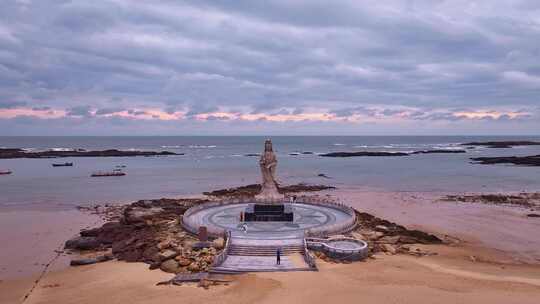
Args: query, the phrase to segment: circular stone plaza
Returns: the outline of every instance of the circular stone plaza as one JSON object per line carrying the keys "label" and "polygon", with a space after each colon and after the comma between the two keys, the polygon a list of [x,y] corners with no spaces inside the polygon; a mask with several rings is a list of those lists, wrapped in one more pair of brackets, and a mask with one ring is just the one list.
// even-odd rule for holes
{"label": "circular stone plaza", "polygon": [[[225,247],[222,253],[216,257],[212,268],[214,272],[228,273],[252,271],[279,271],[302,270],[316,270],[315,261],[307,249],[322,251],[329,256],[340,259],[358,260],[365,257],[367,253],[367,245],[364,241],[343,237],[337,238],[333,237],[350,231],[356,227],[356,215],[353,209],[345,205],[305,197],[294,203],[284,203],[272,204],[264,203],[262,207],[254,199],[246,200],[211,202],[193,207],[184,214],[182,224],[185,229],[197,235],[201,228],[207,231],[208,236],[215,238],[226,237]],[[281,256],[281,264],[276,264],[276,253],[279,249]],[[279,213],[285,216],[285,220],[274,216]],[[253,209],[255,216],[251,221],[249,216]],[[290,217],[286,218],[288,212]]]}

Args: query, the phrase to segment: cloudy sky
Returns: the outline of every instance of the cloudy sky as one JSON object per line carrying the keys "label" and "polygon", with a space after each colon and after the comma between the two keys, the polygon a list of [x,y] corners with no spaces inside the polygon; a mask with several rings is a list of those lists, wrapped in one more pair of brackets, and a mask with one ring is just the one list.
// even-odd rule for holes
{"label": "cloudy sky", "polygon": [[158,1],[114,0],[106,1],[0,0],[0,135],[234,135],[241,134],[292,135],[341,134],[345,135],[458,134],[540,134],[540,0],[473,0],[283,1]]}

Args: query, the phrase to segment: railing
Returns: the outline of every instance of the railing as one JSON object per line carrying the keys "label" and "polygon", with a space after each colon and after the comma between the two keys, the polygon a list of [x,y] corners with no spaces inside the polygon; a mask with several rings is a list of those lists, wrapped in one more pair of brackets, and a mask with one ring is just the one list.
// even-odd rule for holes
{"label": "railing", "polygon": [[304,237],[303,241],[304,245],[304,259],[306,263],[311,269],[316,270],[317,270],[317,268],[316,263],[314,258],[309,251],[307,245],[306,239]]}
{"label": "railing", "polygon": [[297,203],[309,204],[311,205],[328,207],[336,209],[346,213],[350,216],[347,220],[337,223],[330,225],[326,225],[319,227],[310,228],[305,231],[306,235],[310,237],[322,237],[333,234],[341,234],[346,233],[352,230],[356,227],[357,220],[355,211],[350,207],[344,204],[331,200],[318,197],[309,197],[305,196],[297,199]]}
{"label": "railing", "polygon": [[[368,251],[368,244],[364,241],[346,237],[340,237],[336,238],[323,239],[319,238],[305,238],[307,248],[314,250],[318,250],[322,251],[326,254],[332,256],[342,258],[346,258],[351,256],[356,255],[360,258],[364,258],[367,257]],[[361,247],[348,249],[346,248],[339,248],[328,244],[334,241],[344,241],[353,242],[359,245]]]}
{"label": "railing", "polygon": [[[305,234],[310,237],[322,237],[334,234],[343,234],[353,230],[356,226],[356,213],[352,208],[344,204],[316,196],[302,196],[297,198],[296,203],[327,207],[336,209],[346,213],[351,216],[347,220],[334,224],[311,228],[306,230]],[[184,229],[193,234],[198,234],[197,228],[203,223],[198,222],[200,219],[190,216],[202,210],[211,207],[216,207],[226,205],[253,203],[257,201],[254,198],[245,196],[247,197],[241,197],[229,198],[222,200],[205,203],[189,208],[182,217],[181,224]],[[225,229],[213,225],[209,225],[206,230],[210,236],[218,237],[224,233]],[[283,201],[286,205],[288,203],[285,198]]]}
{"label": "railing", "polygon": [[220,254],[216,255],[212,264],[212,267],[216,267],[219,266],[227,259],[230,248],[231,236],[232,236],[231,231],[227,231],[226,236],[227,234],[227,240],[226,238],[225,244],[223,250]]}

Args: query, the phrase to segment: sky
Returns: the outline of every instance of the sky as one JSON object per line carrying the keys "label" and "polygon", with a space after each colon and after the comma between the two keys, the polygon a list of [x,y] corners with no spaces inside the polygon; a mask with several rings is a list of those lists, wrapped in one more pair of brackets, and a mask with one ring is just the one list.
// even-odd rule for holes
{"label": "sky", "polygon": [[487,0],[483,1],[445,0],[326,1],[310,0],[251,1],[162,1],[106,0],[98,1],[0,0],[0,135],[496,135],[540,135],[540,0]]}

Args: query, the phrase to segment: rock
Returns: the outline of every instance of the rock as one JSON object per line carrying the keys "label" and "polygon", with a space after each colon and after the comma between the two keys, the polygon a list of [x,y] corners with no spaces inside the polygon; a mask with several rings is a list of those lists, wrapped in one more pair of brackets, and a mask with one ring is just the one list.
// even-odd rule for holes
{"label": "rock", "polygon": [[181,267],[185,267],[189,266],[192,262],[190,259],[182,256],[177,256],[175,259]]}
{"label": "rock", "polygon": [[215,239],[212,243],[212,246],[215,248],[220,250],[224,248],[225,242],[223,238],[219,238]]}
{"label": "rock", "polygon": [[204,256],[203,260],[206,264],[211,265],[213,263],[214,257],[210,255],[209,255],[205,257]]}
{"label": "rock", "polygon": [[180,271],[180,268],[178,263],[173,259],[169,259],[161,263],[160,268],[162,271],[170,273],[176,273]]}
{"label": "rock", "polygon": [[159,262],[152,262],[149,267],[150,270],[154,270],[160,268],[161,263]]}
{"label": "rock", "polygon": [[195,242],[190,246],[195,250],[202,250],[200,249],[207,250],[204,252],[207,252],[208,249],[207,248],[212,246],[212,243],[207,241],[198,241],[200,242]]}
{"label": "rock", "polygon": [[167,249],[166,250],[159,253],[158,255],[161,261],[163,261],[174,258],[175,257],[179,254],[173,250]]}
{"label": "rock", "polygon": [[408,153],[398,152],[379,152],[365,151],[362,151],[358,152],[334,152],[323,154],[319,154],[319,156],[326,157],[357,157],[366,156],[370,157],[377,156],[406,156],[410,155]]}
{"label": "rock", "polygon": [[153,261],[155,262],[160,261],[159,253],[158,249],[154,246],[149,246],[143,251],[142,255],[145,261]]}
{"label": "rock", "polygon": [[204,289],[208,289],[212,284],[213,283],[209,280],[205,279],[201,279],[198,284],[198,286],[204,288]]}
{"label": "rock", "polygon": [[536,218],[540,217],[540,214],[536,214],[532,213],[531,214],[527,214],[527,217],[536,217]]}
{"label": "rock", "polygon": [[381,244],[381,248],[383,252],[385,252],[389,253],[393,255],[396,254],[397,251],[395,247],[389,244]]}
{"label": "rock", "polygon": [[200,265],[196,262],[192,262],[187,268],[189,271],[194,272],[199,272],[201,269]]}
{"label": "rock", "polygon": [[385,236],[378,239],[377,242],[389,244],[396,244],[400,240],[400,236]]}
{"label": "rock", "polygon": [[384,233],[377,231],[373,231],[365,234],[369,240],[374,241],[384,236]]}
{"label": "rock", "polygon": [[106,255],[102,255],[92,258],[84,258],[71,260],[70,263],[71,266],[75,266],[88,265],[103,262],[108,261],[113,259],[113,256],[110,254],[104,254]]}
{"label": "rock", "polygon": [[354,238],[360,240],[365,240],[369,239],[369,238],[360,233],[356,232],[352,232],[351,235]]}
{"label": "rock", "polygon": [[159,250],[161,251],[167,248],[171,247],[171,242],[170,240],[166,240],[161,242],[156,245]]}
{"label": "rock", "polygon": [[375,230],[377,231],[384,232],[388,232],[389,230],[389,228],[383,225],[377,225],[376,227],[375,225]]}
{"label": "rock", "polygon": [[77,237],[69,240],[65,242],[65,249],[86,250],[93,250],[97,249],[102,245],[96,237],[86,237],[80,236],[82,237]]}
{"label": "rock", "polygon": [[163,212],[164,210],[163,208],[159,207],[144,208],[138,207],[131,207],[126,209],[124,212],[124,221],[129,224],[138,223],[145,223],[146,219],[150,219],[158,214]]}

